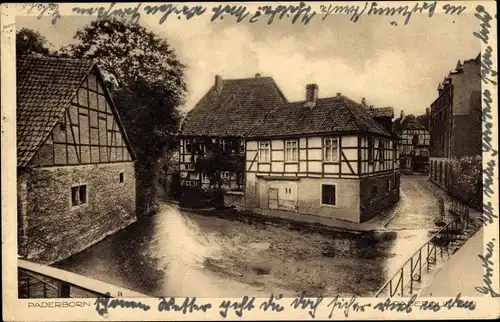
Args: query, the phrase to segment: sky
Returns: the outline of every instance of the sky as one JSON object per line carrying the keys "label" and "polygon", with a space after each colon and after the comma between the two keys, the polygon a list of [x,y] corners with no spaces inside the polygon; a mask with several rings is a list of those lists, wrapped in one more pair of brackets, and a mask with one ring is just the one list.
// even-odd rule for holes
{"label": "sky", "polygon": [[[390,23],[394,19],[363,15],[355,24],[348,17],[337,15],[312,20],[308,25],[293,24],[288,20],[276,21],[271,25],[261,22],[255,24],[235,23],[234,18],[209,22],[209,16],[196,17],[188,21],[169,18],[163,25],[158,24],[159,17],[141,17],[141,24],[169,42],[175,50],[181,62],[187,65],[186,76],[188,91],[185,105],[180,108],[186,112],[192,108],[214,83],[215,74],[227,79],[253,77],[256,73],[273,78],[289,101],[296,101],[305,99],[305,86],[311,82],[319,86],[319,97],[330,97],[339,92],[358,102],[365,96],[367,103],[376,107],[393,106],[397,117],[402,109],[405,114],[422,114],[437,97],[437,85],[456,66],[457,62],[475,58],[480,51],[480,42],[471,34],[479,28],[479,22],[472,13],[463,13],[458,16],[448,16],[436,13],[432,18],[422,15],[413,15],[409,24],[404,25],[401,18],[396,25]],[[40,32],[55,48],[72,43],[75,32],[96,18],[77,16],[64,16],[53,26],[49,17],[18,17],[16,21],[16,28],[29,28]]]}

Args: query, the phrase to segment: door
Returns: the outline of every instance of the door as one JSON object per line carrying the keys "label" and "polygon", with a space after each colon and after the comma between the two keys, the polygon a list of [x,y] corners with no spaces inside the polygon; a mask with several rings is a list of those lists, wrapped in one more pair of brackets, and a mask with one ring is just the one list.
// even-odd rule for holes
{"label": "door", "polygon": [[269,188],[268,191],[268,205],[269,209],[278,209],[278,191],[279,193],[278,189],[274,188]]}
{"label": "door", "polygon": [[278,208],[284,210],[295,210],[295,206],[296,202],[295,197],[295,190],[293,186],[291,185],[287,185],[289,186],[280,187],[279,193]]}

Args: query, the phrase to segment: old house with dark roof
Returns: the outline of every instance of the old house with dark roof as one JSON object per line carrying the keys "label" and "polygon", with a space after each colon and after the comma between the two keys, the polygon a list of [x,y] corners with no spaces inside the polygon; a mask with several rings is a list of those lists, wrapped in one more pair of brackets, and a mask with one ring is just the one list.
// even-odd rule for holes
{"label": "old house with dark roof", "polygon": [[134,155],[113,102],[95,62],[77,59],[25,56],[17,58],[17,152],[19,255],[35,261],[50,264],[70,256],[80,251],[135,220],[135,182]]}
{"label": "old house with dark roof", "polygon": [[335,97],[319,98],[317,84],[306,85],[306,100],[292,103],[285,102],[277,104],[271,113],[248,133],[246,145],[246,186],[244,202],[247,207],[255,208],[284,210],[329,217],[359,223],[367,220],[399,199],[399,176],[394,137],[373,119],[363,106],[338,93]]}
{"label": "old house with dark roof", "polygon": [[[214,84],[196,105],[187,115],[181,129],[180,140],[180,173],[182,185],[207,189],[217,183],[226,190],[244,188],[244,161],[245,137],[255,126],[263,121],[267,114],[278,104],[286,102],[286,98],[271,77],[262,77],[257,73],[254,78],[234,79],[224,79],[217,74]],[[215,154],[225,156],[224,161],[212,159],[210,158]],[[216,169],[210,167],[215,165],[219,167]]]}
{"label": "old house with dark roof", "polygon": [[409,115],[404,117],[401,123],[399,130],[397,134],[398,138],[398,144],[400,163],[400,170],[407,172],[421,172],[428,173],[429,157],[429,152],[430,136],[429,132],[424,125],[420,123],[415,115]]}
{"label": "old house with dark roof", "polygon": [[394,107],[383,107],[377,108],[372,105],[367,105],[365,98],[362,98],[362,104],[368,114],[389,133],[392,133],[393,129]]}
{"label": "old house with dark roof", "polygon": [[480,156],[482,152],[481,89],[481,55],[479,54],[476,58],[467,60],[462,63],[458,61],[455,70],[451,71],[437,87],[438,96],[430,108],[430,123],[429,127],[430,137],[430,180],[446,189],[450,178],[450,170],[449,161],[454,158]]}

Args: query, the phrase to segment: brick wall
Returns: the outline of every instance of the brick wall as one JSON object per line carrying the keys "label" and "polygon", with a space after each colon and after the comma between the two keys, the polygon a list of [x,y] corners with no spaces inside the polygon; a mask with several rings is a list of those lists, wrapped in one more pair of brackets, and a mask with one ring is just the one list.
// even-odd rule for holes
{"label": "brick wall", "polygon": [[[27,182],[26,205],[25,213],[28,259],[47,264],[54,263],[77,253],[136,220],[135,179],[134,162],[123,163],[103,164],[57,167],[37,168],[29,169],[26,178]],[[87,184],[88,203],[75,207],[71,206],[71,186],[76,184]],[[120,182],[120,172],[124,173],[124,183]]]}
{"label": "brick wall", "polygon": [[360,221],[363,222],[375,216],[383,211],[399,200],[399,172],[396,175],[392,174],[382,175],[374,177],[362,178],[360,184]]}

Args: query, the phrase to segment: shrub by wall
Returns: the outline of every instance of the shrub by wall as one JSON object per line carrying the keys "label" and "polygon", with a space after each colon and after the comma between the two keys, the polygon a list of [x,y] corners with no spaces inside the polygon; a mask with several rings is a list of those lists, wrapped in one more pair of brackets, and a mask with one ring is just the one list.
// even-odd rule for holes
{"label": "shrub by wall", "polygon": [[202,189],[195,187],[183,187],[182,192],[179,199],[179,205],[183,207],[194,208],[201,208],[212,207],[221,208],[224,206],[223,191],[220,189],[211,189],[206,191]]}
{"label": "shrub by wall", "polygon": [[482,210],[483,185],[482,184],[482,160],[481,156],[476,156],[474,157],[465,157],[458,159],[453,159],[449,162],[451,167],[449,185],[449,191],[451,195],[465,203],[471,207],[480,211]]}

